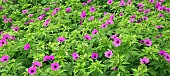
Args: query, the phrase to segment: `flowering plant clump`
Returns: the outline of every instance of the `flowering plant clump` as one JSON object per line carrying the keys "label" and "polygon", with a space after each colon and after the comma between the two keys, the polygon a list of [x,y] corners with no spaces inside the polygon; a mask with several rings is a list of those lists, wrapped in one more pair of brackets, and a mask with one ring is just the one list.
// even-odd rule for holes
{"label": "flowering plant clump", "polygon": [[0,0],[0,69],[0,76],[60,76],[169,76],[170,74],[170,8],[170,4],[169,0]]}

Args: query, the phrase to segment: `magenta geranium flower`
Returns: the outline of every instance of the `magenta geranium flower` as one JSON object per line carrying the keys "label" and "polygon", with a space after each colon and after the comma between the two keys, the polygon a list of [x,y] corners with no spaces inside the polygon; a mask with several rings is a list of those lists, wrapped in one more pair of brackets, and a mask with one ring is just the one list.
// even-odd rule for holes
{"label": "magenta geranium flower", "polygon": [[160,19],[160,17],[164,18],[164,14],[159,14],[158,16]]}
{"label": "magenta geranium flower", "polygon": [[2,19],[6,19],[6,17],[7,19],[6,14],[2,16]]}
{"label": "magenta geranium flower", "polygon": [[166,53],[164,50],[160,50],[158,54],[161,56],[165,56],[165,52]]}
{"label": "magenta geranium flower", "polygon": [[3,45],[8,44],[7,40],[5,39],[1,39],[0,42],[0,47],[5,46]]}
{"label": "magenta geranium flower", "polygon": [[92,34],[93,35],[97,34],[98,32],[98,30],[97,29],[93,29]]}
{"label": "magenta geranium flower", "polygon": [[133,15],[129,17],[132,19],[135,19],[136,17],[136,15],[134,13]]}
{"label": "magenta geranium flower", "polygon": [[43,20],[43,19],[45,16],[45,14],[40,15],[37,19],[38,20]]}
{"label": "magenta geranium flower", "polygon": [[155,7],[156,8],[160,7],[161,5],[162,7],[162,2],[156,2]]}
{"label": "magenta geranium flower", "polygon": [[12,22],[12,18],[7,18],[7,19],[11,24]]}
{"label": "magenta geranium flower", "polygon": [[154,2],[154,0],[149,0],[149,2],[153,4]]}
{"label": "magenta geranium flower", "polygon": [[109,50],[104,53],[105,55],[106,56],[104,57],[111,58],[113,54],[111,50]]}
{"label": "magenta geranium flower", "polygon": [[58,42],[64,42],[66,39],[63,37],[59,37],[57,38]]}
{"label": "magenta geranium flower", "polygon": [[8,19],[4,19],[4,23],[8,23]]}
{"label": "magenta geranium flower", "polygon": [[14,31],[18,32],[19,28],[17,25],[14,29]]}
{"label": "magenta geranium flower", "polygon": [[50,8],[50,7],[46,8],[45,7],[44,12],[45,12],[51,9]]}
{"label": "magenta geranium flower", "polygon": [[133,18],[132,18],[128,21],[131,23],[132,23],[136,20]]}
{"label": "magenta geranium flower", "polygon": [[48,55],[44,56],[43,60],[44,62],[50,60]]}
{"label": "magenta geranium flower", "polygon": [[143,9],[138,9],[138,12],[143,12],[145,10]]}
{"label": "magenta geranium flower", "polygon": [[139,8],[143,8],[144,6],[144,4],[140,3],[138,5]]}
{"label": "magenta geranium flower", "polygon": [[15,40],[16,39],[14,35],[13,37],[12,35],[11,40]]}
{"label": "magenta geranium flower", "polygon": [[60,65],[56,62],[55,62],[51,64],[51,69],[55,71],[59,69]]}
{"label": "magenta geranium flower", "polygon": [[149,39],[145,39],[144,42],[146,46],[151,46],[152,45],[152,41],[148,38]]}
{"label": "magenta geranium flower", "polygon": [[101,25],[100,28],[106,28],[108,25],[105,23]]}
{"label": "magenta geranium flower", "polygon": [[155,27],[158,29],[161,29],[162,27],[162,25],[160,25]]}
{"label": "magenta geranium flower", "polygon": [[49,55],[51,56],[48,56],[50,61],[53,61],[55,57],[53,55]]}
{"label": "magenta geranium flower", "polygon": [[88,4],[93,0],[87,0],[87,4]]}
{"label": "magenta geranium flower", "polygon": [[24,50],[29,50],[30,48],[30,44],[26,44],[24,47]]}
{"label": "magenta geranium flower", "polygon": [[109,20],[113,20],[114,18],[114,14],[111,14]]}
{"label": "magenta geranium flower", "polygon": [[124,14],[122,11],[119,15],[119,16],[123,16]]}
{"label": "magenta geranium flower", "polygon": [[91,40],[93,38],[89,35],[87,34],[83,37],[87,40]]}
{"label": "magenta geranium flower", "polygon": [[33,67],[41,67],[42,65],[42,63],[37,61],[36,61],[32,63]]}
{"label": "magenta geranium flower", "polygon": [[131,4],[132,4],[132,0],[128,0],[128,2],[126,4],[127,6]]}
{"label": "magenta geranium flower", "polygon": [[93,52],[91,56],[92,59],[97,59],[98,57],[98,53],[94,52]]}
{"label": "magenta geranium flower", "polygon": [[2,40],[5,39],[3,40],[10,39],[10,35],[8,34],[6,34],[2,36]]}
{"label": "magenta geranium flower", "polygon": [[107,2],[108,4],[112,4],[113,2],[113,0],[108,0]]}
{"label": "magenta geranium flower", "polygon": [[72,56],[73,60],[77,60],[79,57],[79,53],[78,55],[75,51],[73,54],[72,52]]}
{"label": "magenta geranium flower", "polygon": [[28,72],[31,76],[32,75],[36,74],[36,70],[38,70],[34,67],[30,67],[29,69],[28,67]]}
{"label": "magenta geranium flower", "polygon": [[170,13],[170,8],[166,8],[166,12]]}
{"label": "magenta geranium flower", "polygon": [[109,24],[114,24],[113,20],[109,19],[108,21],[107,19],[105,23],[108,25]]}
{"label": "magenta geranium flower", "polygon": [[83,7],[84,6],[88,4],[85,2],[82,3]]}
{"label": "magenta geranium flower", "polygon": [[95,7],[91,6],[90,8],[90,12],[95,12]]}
{"label": "magenta geranium flower", "polygon": [[71,11],[71,7],[67,7],[69,8],[65,8],[67,9],[64,11],[69,12]]}
{"label": "magenta geranium flower", "polygon": [[140,62],[143,64],[148,64],[149,63],[149,59],[145,57],[144,58],[140,58]]}
{"label": "magenta geranium flower", "polygon": [[169,62],[170,62],[170,55],[169,54],[165,54],[164,58]]}
{"label": "magenta geranium flower", "polygon": [[34,14],[29,14],[28,17],[32,17],[33,15]]}
{"label": "magenta geranium flower", "polygon": [[34,22],[34,20],[29,20],[29,22]]}
{"label": "magenta geranium flower", "polygon": [[81,18],[85,18],[86,16],[86,12],[84,11],[83,10],[80,16]]}
{"label": "magenta geranium flower", "polygon": [[123,0],[121,0],[119,6],[124,6],[125,5],[125,1]]}
{"label": "magenta geranium flower", "polygon": [[122,42],[120,38],[116,37],[116,39],[115,37],[113,43],[115,47],[116,47],[120,46]]}
{"label": "magenta geranium flower", "polygon": [[7,62],[9,60],[9,56],[7,55],[3,55],[0,59],[1,62]]}
{"label": "magenta geranium flower", "polygon": [[50,25],[49,24],[51,19],[49,18],[44,22],[44,26]]}
{"label": "magenta geranium flower", "polygon": [[22,10],[23,15],[24,14],[28,13],[28,10]]}
{"label": "magenta geranium flower", "polygon": [[157,10],[159,11],[163,11],[163,10],[162,6],[158,6]]}
{"label": "magenta geranium flower", "polygon": [[92,21],[94,18],[94,16],[92,16],[87,20]]}
{"label": "magenta geranium flower", "polygon": [[150,9],[146,9],[145,11],[144,9],[144,14],[146,14],[150,12]]}
{"label": "magenta geranium flower", "polygon": [[146,20],[148,20],[148,18],[149,17],[145,16],[141,19]]}
{"label": "magenta geranium flower", "polygon": [[110,38],[114,40],[114,39],[118,37],[118,34],[115,34],[110,37]]}

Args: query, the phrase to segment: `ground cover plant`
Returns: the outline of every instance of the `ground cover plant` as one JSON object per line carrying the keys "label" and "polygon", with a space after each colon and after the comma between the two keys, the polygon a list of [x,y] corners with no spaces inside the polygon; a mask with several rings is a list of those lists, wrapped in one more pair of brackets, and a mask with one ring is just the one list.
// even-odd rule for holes
{"label": "ground cover plant", "polygon": [[170,74],[170,5],[170,0],[0,0],[0,16],[3,18],[0,18],[0,76],[28,76],[32,75],[37,76],[169,76]]}

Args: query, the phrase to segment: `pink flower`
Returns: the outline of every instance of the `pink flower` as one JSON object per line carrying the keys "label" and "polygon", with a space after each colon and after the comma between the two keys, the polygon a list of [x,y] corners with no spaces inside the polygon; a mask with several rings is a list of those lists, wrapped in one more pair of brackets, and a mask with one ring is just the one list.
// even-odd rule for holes
{"label": "pink flower", "polygon": [[149,59],[145,57],[144,58],[140,58],[140,62],[143,64],[148,64],[149,63]]}
{"label": "pink flower", "polygon": [[113,2],[113,0],[108,0],[107,2],[108,4],[112,4]]}
{"label": "pink flower", "polygon": [[15,32],[16,30],[16,33],[19,29],[19,27],[17,25],[14,29]]}
{"label": "pink flower", "polygon": [[28,10],[22,10],[23,15],[24,14],[28,13]]}
{"label": "pink flower", "polygon": [[44,26],[50,25],[49,24],[51,19],[49,18],[44,22]]}
{"label": "pink flower", "polygon": [[84,11],[83,10],[80,16],[81,18],[85,18],[86,16],[86,12]]}
{"label": "pink flower", "polygon": [[93,29],[92,34],[93,35],[97,34],[98,32],[98,30],[97,29]]}
{"label": "pink flower", "polygon": [[30,44],[26,44],[24,47],[24,50],[29,50],[30,48]]}
{"label": "pink flower", "polygon": [[92,16],[87,20],[92,21],[94,18],[94,16]]}
{"label": "pink flower", "polygon": [[83,37],[87,40],[91,40],[93,38],[89,35],[87,34]]}
{"label": "pink flower", "polygon": [[45,7],[44,12],[45,12],[51,9],[50,8],[50,7],[46,8]]}
{"label": "pink flower", "polygon": [[91,6],[90,8],[90,12],[95,12],[95,7]]}
{"label": "pink flower", "polygon": [[152,41],[148,38],[149,39],[145,39],[144,42],[146,45],[147,46],[151,46],[152,45]]}
{"label": "pink flower", "polygon": [[66,8],[66,12],[70,12],[71,11],[71,7],[67,7],[69,8]]}
{"label": "pink flower", "polygon": [[57,41],[58,39],[58,42],[64,42],[66,39],[63,37],[58,37]]}
{"label": "pink flower", "polygon": [[29,14],[28,17],[32,17],[33,15],[34,14]]}

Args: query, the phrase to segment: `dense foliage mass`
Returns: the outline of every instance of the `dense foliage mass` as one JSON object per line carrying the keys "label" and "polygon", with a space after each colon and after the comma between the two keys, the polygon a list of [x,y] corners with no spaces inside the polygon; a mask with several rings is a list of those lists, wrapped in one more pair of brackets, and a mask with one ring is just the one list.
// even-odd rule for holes
{"label": "dense foliage mass", "polygon": [[0,15],[1,17],[0,22],[0,76],[26,76],[30,75],[41,76],[133,76],[170,76],[170,4],[169,0],[0,0]]}

